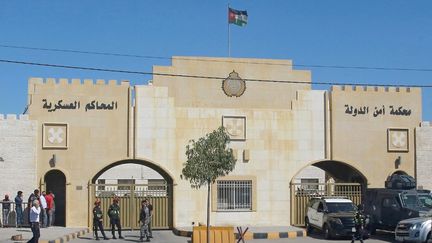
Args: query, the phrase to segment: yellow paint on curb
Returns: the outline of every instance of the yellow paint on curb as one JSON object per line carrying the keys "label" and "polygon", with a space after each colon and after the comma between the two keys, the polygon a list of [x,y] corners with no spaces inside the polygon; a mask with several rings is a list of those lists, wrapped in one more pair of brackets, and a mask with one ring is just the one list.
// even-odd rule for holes
{"label": "yellow paint on curb", "polygon": [[297,232],[288,232],[288,238],[296,238],[297,236]]}
{"label": "yellow paint on curb", "polygon": [[247,232],[244,236],[243,238],[246,240],[252,240],[253,238],[253,233]]}
{"label": "yellow paint on curb", "polygon": [[279,236],[279,232],[269,232],[267,238],[268,239],[279,239],[280,237]]}

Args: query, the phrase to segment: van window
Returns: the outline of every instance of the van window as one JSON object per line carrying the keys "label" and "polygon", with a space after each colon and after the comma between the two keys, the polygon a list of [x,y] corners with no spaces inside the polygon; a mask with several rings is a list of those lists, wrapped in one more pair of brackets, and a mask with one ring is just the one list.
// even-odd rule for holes
{"label": "van window", "polygon": [[318,201],[317,201],[313,203],[312,208],[316,210],[318,209],[318,206],[320,202]]}
{"label": "van window", "polygon": [[392,206],[394,207],[398,207],[398,205],[395,199],[393,198],[383,198],[382,202],[382,206],[385,208],[391,208]]}
{"label": "van window", "polygon": [[318,210],[323,210],[323,204],[324,203],[320,202],[319,201]]}

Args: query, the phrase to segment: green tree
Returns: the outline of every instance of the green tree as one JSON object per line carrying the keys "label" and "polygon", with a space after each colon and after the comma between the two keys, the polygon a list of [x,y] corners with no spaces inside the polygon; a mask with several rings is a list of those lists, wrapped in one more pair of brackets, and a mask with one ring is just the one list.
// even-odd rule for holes
{"label": "green tree", "polygon": [[207,243],[209,242],[210,208],[210,187],[218,177],[226,175],[234,169],[236,162],[233,155],[232,149],[227,147],[230,141],[229,135],[226,132],[225,128],[221,126],[216,130],[198,139],[197,141],[191,140],[186,147],[186,152],[187,160],[182,171],[182,174],[185,179],[189,180],[192,188],[198,189],[202,186],[207,185]]}

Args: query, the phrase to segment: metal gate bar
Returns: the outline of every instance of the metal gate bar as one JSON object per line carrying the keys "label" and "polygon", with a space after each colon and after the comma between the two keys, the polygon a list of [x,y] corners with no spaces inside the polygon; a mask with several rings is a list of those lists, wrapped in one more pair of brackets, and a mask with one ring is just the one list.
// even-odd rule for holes
{"label": "metal gate bar", "polygon": [[101,209],[104,215],[103,220],[103,225],[106,230],[110,230],[110,224],[108,214],[108,210],[115,197],[119,199],[120,213],[120,217],[122,228],[127,229],[139,229],[140,227],[138,220],[141,207],[141,201],[147,199],[152,203],[153,207],[152,229],[168,229],[172,228],[172,185],[164,184],[89,184],[89,211],[91,215],[89,217],[89,224],[92,228],[92,209],[96,200],[101,200]]}

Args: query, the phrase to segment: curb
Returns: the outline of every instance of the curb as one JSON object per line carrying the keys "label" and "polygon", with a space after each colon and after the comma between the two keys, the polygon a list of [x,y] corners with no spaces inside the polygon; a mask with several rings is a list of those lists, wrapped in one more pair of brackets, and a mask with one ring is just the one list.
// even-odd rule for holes
{"label": "curb", "polygon": [[179,236],[188,237],[192,237],[193,234],[192,231],[180,230],[176,228],[172,228],[174,229],[172,230],[175,235]]}
{"label": "curb", "polygon": [[[267,232],[261,233],[253,232],[255,233],[249,232],[248,232],[244,235],[244,239],[246,240],[259,239],[267,240],[278,239],[291,238],[306,237],[307,235],[306,231],[304,230],[293,230],[295,231],[277,232]],[[182,230],[176,229],[178,228],[173,228],[173,233],[178,236],[188,237],[192,237],[193,233],[192,231]],[[237,239],[239,239],[239,234],[234,232],[236,240]]]}
{"label": "curb", "polygon": [[39,240],[40,243],[64,243],[83,235],[90,232],[90,229],[88,228],[86,229],[84,229],[77,232],[70,233],[62,237],[60,237],[54,240]]}

